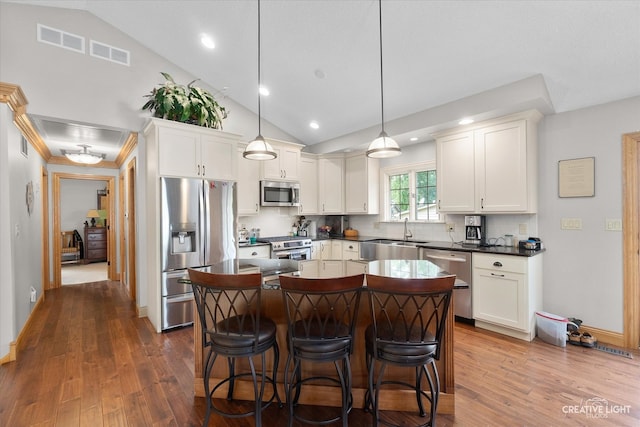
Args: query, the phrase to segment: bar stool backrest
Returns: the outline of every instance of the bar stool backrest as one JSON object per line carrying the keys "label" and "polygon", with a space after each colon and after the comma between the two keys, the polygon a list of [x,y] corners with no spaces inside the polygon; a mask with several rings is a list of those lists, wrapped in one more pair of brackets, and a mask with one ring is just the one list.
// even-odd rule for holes
{"label": "bar stool backrest", "polygon": [[258,344],[258,334],[260,330],[260,321],[262,277],[260,273],[250,274],[221,274],[209,273],[188,269],[189,275],[198,311],[198,315],[202,326],[202,342],[205,347],[218,344],[224,346],[234,346],[251,345],[257,348]]}
{"label": "bar stool backrest", "polygon": [[455,276],[447,276],[421,279],[391,278],[367,274],[366,279],[366,289],[369,295],[369,299],[375,338],[373,354],[377,354],[377,345],[382,344],[397,344],[416,347],[435,346],[434,359],[439,360],[442,339],[455,280]]}
{"label": "bar stool backrest", "polygon": [[[361,292],[364,281],[364,274],[352,276],[314,279],[285,276],[279,277],[287,320],[290,352],[297,343],[304,341],[308,343],[316,341],[326,343],[332,340],[341,341],[348,337],[353,337],[357,318]],[[353,350],[351,345],[349,353]]]}

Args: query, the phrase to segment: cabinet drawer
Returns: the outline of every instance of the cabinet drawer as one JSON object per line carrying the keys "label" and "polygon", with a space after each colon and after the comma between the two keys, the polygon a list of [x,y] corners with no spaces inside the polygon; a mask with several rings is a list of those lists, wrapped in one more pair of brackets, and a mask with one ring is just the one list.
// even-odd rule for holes
{"label": "cabinet drawer", "polygon": [[87,243],[87,249],[106,249],[107,243],[105,240],[94,241],[90,240]]}
{"label": "cabinet drawer", "polygon": [[93,233],[89,232],[91,233],[87,233],[87,239],[88,241],[101,240],[106,240],[106,235],[104,232],[98,233]]}
{"label": "cabinet drawer", "polygon": [[90,249],[88,250],[87,251],[87,259],[96,259],[105,258],[107,257],[105,249]]}
{"label": "cabinet drawer", "polygon": [[509,256],[486,254],[480,254],[474,253],[472,259],[472,264],[474,269],[477,268],[487,269],[497,271],[518,273],[525,274],[527,271],[527,259],[522,257],[514,256]]}
{"label": "cabinet drawer", "polygon": [[262,245],[260,246],[239,247],[238,252],[238,258],[244,259],[257,258],[270,258],[270,245]]}

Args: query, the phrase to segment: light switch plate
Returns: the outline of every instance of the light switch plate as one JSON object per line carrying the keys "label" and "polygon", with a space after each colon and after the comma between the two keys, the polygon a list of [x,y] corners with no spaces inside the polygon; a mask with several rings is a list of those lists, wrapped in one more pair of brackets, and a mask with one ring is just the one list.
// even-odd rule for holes
{"label": "light switch plate", "polygon": [[562,218],[561,221],[561,229],[566,230],[581,230],[582,228],[582,219],[580,218]]}
{"label": "light switch plate", "polygon": [[607,218],[605,221],[605,230],[608,231],[621,231],[622,229],[622,220],[620,219],[613,219]]}

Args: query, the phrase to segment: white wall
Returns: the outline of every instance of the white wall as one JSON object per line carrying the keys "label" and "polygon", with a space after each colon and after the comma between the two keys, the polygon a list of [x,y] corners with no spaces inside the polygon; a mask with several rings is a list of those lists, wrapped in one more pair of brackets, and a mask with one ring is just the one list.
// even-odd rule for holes
{"label": "white wall", "polygon": [[[0,358],[8,352],[9,344],[16,339],[34,306],[30,301],[30,287],[36,289],[40,297],[42,291],[42,206],[41,177],[42,157],[29,145],[27,158],[21,152],[21,134],[12,122],[13,114],[5,103],[0,105],[0,173],[0,249]],[[34,195],[33,212],[29,215],[26,205],[26,187],[29,182],[33,183]]]}
{"label": "white wall", "polygon": [[[582,319],[586,324],[611,331],[623,332],[622,231],[605,231],[605,218],[622,219],[622,155],[621,146],[622,134],[640,131],[640,96],[602,105],[545,117],[539,128],[539,216],[540,234],[547,248],[544,261],[544,309],[550,312]],[[583,198],[558,198],[557,161],[583,157],[595,157],[595,197]],[[582,218],[582,230],[560,230],[561,218]]]}
{"label": "white wall", "polygon": [[60,223],[61,231],[72,230],[77,229],[82,235],[85,221],[90,221],[86,216],[89,209],[97,209],[97,191],[107,188],[107,181],[77,180],[79,179],[61,179],[60,184]]}

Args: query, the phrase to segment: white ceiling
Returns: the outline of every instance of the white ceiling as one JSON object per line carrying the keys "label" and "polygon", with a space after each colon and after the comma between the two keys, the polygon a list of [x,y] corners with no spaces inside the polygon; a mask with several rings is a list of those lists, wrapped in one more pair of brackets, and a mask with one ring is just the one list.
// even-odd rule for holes
{"label": "white ceiling", "polygon": [[[452,102],[516,81],[538,75],[543,76],[554,112],[563,112],[640,94],[640,1],[447,1],[383,0],[382,5],[384,56],[385,120],[390,121]],[[264,118],[307,145],[321,143],[358,131],[380,125],[380,87],[378,32],[378,2],[373,0],[261,0],[263,82],[272,93],[262,101],[262,114]],[[37,0],[23,3],[84,9],[119,29],[252,111],[257,112],[257,1],[241,0],[199,1],[95,0],[57,1]],[[205,50],[198,41],[202,33],[210,34],[217,44],[214,50]],[[412,133],[404,129],[397,135],[402,146]],[[308,126],[315,119],[321,126],[317,131]]]}

